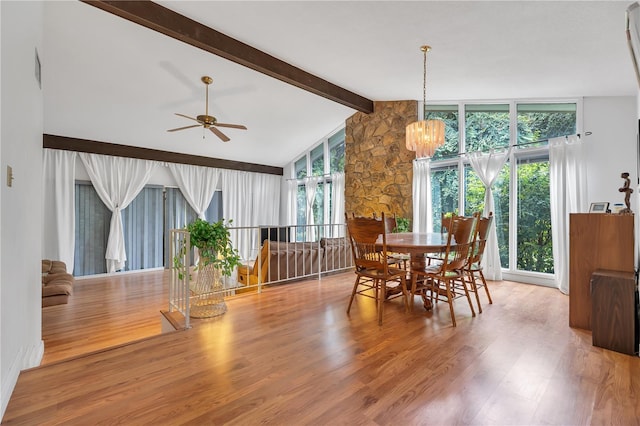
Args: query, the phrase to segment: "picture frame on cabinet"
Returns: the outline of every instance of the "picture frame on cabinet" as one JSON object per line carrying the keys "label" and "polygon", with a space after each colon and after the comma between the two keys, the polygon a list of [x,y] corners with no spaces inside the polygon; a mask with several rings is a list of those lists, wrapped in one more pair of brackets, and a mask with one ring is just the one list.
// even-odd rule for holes
{"label": "picture frame on cabinet", "polygon": [[589,211],[589,213],[604,213],[608,212],[609,202],[593,202],[595,203],[591,203]]}

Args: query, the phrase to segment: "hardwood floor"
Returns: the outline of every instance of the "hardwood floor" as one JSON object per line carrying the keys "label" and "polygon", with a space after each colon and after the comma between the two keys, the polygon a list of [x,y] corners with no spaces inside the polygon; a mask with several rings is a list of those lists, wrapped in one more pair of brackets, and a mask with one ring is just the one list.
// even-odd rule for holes
{"label": "hardwood floor", "polygon": [[42,317],[42,333],[45,349],[42,365],[114,346],[161,334],[160,311],[168,309],[168,275],[166,271],[160,270],[148,272],[82,279],[77,279],[74,285],[74,294],[68,299],[70,303],[43,308]]}
{"label": "hardwood floor", "polygon": [[[396,424],[611,424],[628,425],[640,423],[640,359],[591,346],[591,333],[568,327],[568,298],[557,290],[508,282],[490,282],[494,305],[485,304],[483,313],[472,318],[465,298],[455,302],[458,327],[452,328],[447,304],[439,304],[432,313],[423,311],[418,300],[413,314],[406,314],[400,298],[385,304],[384,326],[377,327],[375,301],[360,297],[355,300],[349,317],[345,311],[354,276],[352,272],[269,288],[260,294],[247,294],[227,300],[228,312],[219,318],[194,321],[190,330],[165,334],[127,345],[22,372],[3,419],[5,424],[167,424],[255,424],[312,425],[345,424],[387,425]],[[75,323],[82,334],[82,323]]]}

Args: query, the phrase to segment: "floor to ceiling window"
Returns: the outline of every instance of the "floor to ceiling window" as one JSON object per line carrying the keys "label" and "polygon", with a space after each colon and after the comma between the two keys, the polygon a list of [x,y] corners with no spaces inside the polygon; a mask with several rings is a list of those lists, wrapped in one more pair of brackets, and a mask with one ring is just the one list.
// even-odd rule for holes
{"label": "floor to ceiling window", "polygon": [[446,143],[436,153],[431,161],[431,191],[433,207],[433,230],[440,230],[442,213],[468,214],[484,209],[485,187],[463,154],[468,152],[510,149],[508,160],[492,186],[495,204],[494,212],[501,262],[506,273],[522,274],[533,276],[553,273],[549,183],[548,138],[576,134],[580,103],[576,101],[558,102],[512,102],[484,103],[478,102],[427,106],[427,118],[438,118],[444,120],[446,125]]}
{"label": "floor to ceiling window", "polygon": [[[309,208],[312,212],[313,225],[331,224],[332,210],[331,194],[332,190],[332,174],[344,171],[345,139],[344,127],[329,136],[301,157],[294,162],[294,177],[298,182],[297,201],[297,226],[310,224],[307,219]],[[299,226],[297,230],[299,240],[303,240],[305,230]],[[309,185],[307,178],[316,178],[316,186]],[[319,226],[317,238],[323,237],[324,228]],[[307,199],[308,191],[315,191],[311,200]]]}

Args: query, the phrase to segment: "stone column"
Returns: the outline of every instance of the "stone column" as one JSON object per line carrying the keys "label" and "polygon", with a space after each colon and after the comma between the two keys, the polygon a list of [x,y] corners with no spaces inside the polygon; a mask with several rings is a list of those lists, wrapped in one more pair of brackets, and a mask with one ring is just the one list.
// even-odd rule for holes
{"label": "stone column", "polygon": [[374,101],[374,112],[370,114],[358,112],[346,120],[345,139],[345,212],[350,215],[354,213],[358,216],[370,216],[374,213],[396,214],[396,216],[412,219],[412,184],[414,152],[407,150],[405,146],[405,129],[408,124],[417,120],[417,101],[410,100],[406,101]]}

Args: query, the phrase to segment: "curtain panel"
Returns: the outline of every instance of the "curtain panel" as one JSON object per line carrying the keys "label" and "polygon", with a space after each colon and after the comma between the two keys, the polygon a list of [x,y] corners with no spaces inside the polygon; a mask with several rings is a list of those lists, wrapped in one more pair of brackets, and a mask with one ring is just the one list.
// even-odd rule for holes
{"label": "curtain panel", "polygon": [[62,260],[67,266],[67,271],[72,274],[74,269],[75,235],[75,161],[78,153],[72,151],[49,149],[44,149],[43,162],[43,248],[42,259]]}
{"label": "curtain panel", "polygon": [[331,223],[334,224],[331,236],[334,237],[344,237],[345,235],[345,188],[345,179],[344,172],[339,172],[331,175],[332,186],[331,193],[331,205],[332,209],[331,214]]}
{"label": "curtain panel", "polygon": [[565,294],[569,294],[569,222],[571,213],[578,213],[586,211],[587,189],[586,185],[587,179],[587,172],[584,157],[584,143],[576,134],[565,137],[553,138],[549,140],[550,194],[551,222],[555,279],[557,288]]}
{"label": "curtain panel", "polygon": [[433,228],[432,212],[431,191],[430,160],[413,160],[413,167],[413,221],[412,228],[413,232],[432,232]]}
{"label": "curtain panel", "polygon": [[168,167],[176,181],[182,193],[189,204],[197,214],[200,219],[207,220],[205,213],[212,199],[218,184],[220,173],[218,169],[214,168],[172,163],[168,163]]}
{"label": "curtain panel", "polygon": [[146,184],[158,163],[153,161],[84,153],[78,153],[100,198],[112,213],[109,235],[105,257],[107,264],[107,271],[111,273],[124,268],[126,260],[126,255],[121,210],[127,207]]}
{"label": "curtain panel", "polygon": [[[223,217],[227,220],[233,220],[232,227],[246,227],[259,225],[272,226],[278,224],[280,200],[281,177],[257,173],[228,170],[221,170],[221,178],[223,205]],[[243,232],[231,234],[232,243],[243,259],[253,258],[258,253],[253,250],[260,245],[259,238],[259,231],[252,233]]]}
{"label": "curtain panel", "polygon": [[[495,152],[493,149],[488,152],[472,152],[467,155],[472,167],[485,187],[485,195],[483,216],[487,217],[490,212],[495,212],[495,205],[492,187],[500,172],[509,157],[510,149],[500,152]],[[502,273],[496,227],[496,221],[492,220],[482,261],[485,277],[491,280],[502,280]]]}
{"label": "curtain panel", "polygon": [[305,183],[306,191],[306,225],[308,225],[307,241],[316,241],[316,230],[314,226],[315,224],[313,210],[313,206],[318,185],[320,179],[316,177],[308,177],[304,179]]}

